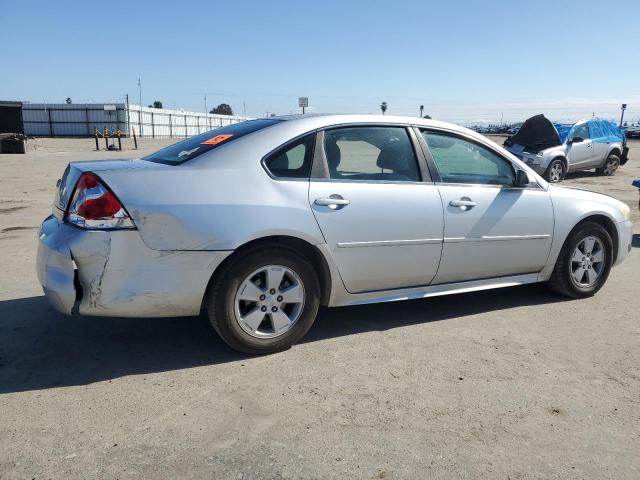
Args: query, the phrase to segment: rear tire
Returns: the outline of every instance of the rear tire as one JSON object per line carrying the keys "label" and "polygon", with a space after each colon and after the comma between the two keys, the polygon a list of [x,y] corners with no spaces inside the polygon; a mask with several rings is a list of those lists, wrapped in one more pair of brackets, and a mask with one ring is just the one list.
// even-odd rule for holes
{"label": "rear tire", "polygon": [[603,166],[596,169],[596,173],[600,175],[607,176],[612,176],[619,167],[620,165],[620,158],[614,154],[610,154],[607,158]]}
{"label": "rear tire", "polygon": [[583,298],[592,296],[603,286],[607,279],[613,262],[613,243],[609,234],[603,226],[594,222],[584,222],[576,227],[571,233],[565,242],[558,258],[553,272],[549,281],[550,288],[556,292],[571,298]]}
{"label": "rear tire", "polygon": [[546,180],[551,183],[557,183],[561,181],[564,177],[566,173],[566,168],[564,163],[562,159],[557,158],[552,161],[547,168],[543,175]]}
{"label": "rear tire", "polygon": [[209,288],[206,301],[210,322],[221,338],[233,349],[247,354],[268,354],[288,349],[305,335],[315,320],[320,302],[320,285],[312,264],[307,259],[291,249],[278,246],[267,246],[243,254],[226,265]]}

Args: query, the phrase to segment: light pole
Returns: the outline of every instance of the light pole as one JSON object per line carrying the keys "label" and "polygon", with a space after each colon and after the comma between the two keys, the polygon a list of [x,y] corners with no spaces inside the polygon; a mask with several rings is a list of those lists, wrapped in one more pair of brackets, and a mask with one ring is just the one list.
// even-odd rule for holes
{"label": "light pole", "polygon": [[139,77],[138,81],[139,95],[139,103],[142,108],[142,98],[141,81]]}
{"label": "light pole", "polygon": [[626,111],[627,104],[622,104],[621,107],[621,116],[620,123],[619,127],[621,128],[623,124],[623,120],[625,109]]}
{"label": "light pole", "polygon": [[383,101],[380,106],[383,115],[384,115],[386,111],[388,106],[386,101]]}
{"label": "light pole", "polygon": [[423,117],[424,105],[420,105],[419,109],[420,111],[420,118],[422,118]]}

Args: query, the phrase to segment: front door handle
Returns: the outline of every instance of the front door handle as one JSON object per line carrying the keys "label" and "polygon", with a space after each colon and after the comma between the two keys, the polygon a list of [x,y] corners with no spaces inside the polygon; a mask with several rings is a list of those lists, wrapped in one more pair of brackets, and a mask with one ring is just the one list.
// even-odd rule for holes
{"label": "front door handle", "polygon": [[344,199],[341,195],[333,194],[326,198],[318,198],[313,202],[317,205],[322,206],[326,206],[332,209],[339,209],[344,207],[350,204],[350,200]]}
{"label": "front door handle", "polygon": [[477,203],[471,200],[471,199],[467,197],[463,197],[459,200],[454,200],[450,201],[449,205],[453,207],[457,207],[465,211],[477,206]]}

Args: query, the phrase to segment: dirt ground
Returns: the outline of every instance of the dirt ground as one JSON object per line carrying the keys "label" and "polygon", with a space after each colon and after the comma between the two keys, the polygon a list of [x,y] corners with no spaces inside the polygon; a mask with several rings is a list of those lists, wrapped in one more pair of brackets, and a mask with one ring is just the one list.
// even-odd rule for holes
{"label": "dirt ground", "polygon": [[[329,478],[395,479],[413,478],[514,479],[547,478],[640,479],[640,238],[637,234],[629,259],[613,271],[605,288],[593,298],[572,302],[547,292],[543,286],[530,286],[405,302],[323,310],[304,342],[281,354],[247,358],[226,348],[203,318],[131,319],[64,317],[46,303],[35,275],[37,227],[50,212],[56,182],[69,160],[133,157],[166,145],[168,140],[143,140],[137,153],[126,140],[124,152],[92,152],[93,140],[42,139],[28,155],[0,155],[0,478],[209,478],[232,479]],[[630,183],[640,176],[640,142],[631,142],[631,161],[609,179],[588,172],[570,175],[564,183],[607,193],[631,205],[639,234],[638,192]]]}

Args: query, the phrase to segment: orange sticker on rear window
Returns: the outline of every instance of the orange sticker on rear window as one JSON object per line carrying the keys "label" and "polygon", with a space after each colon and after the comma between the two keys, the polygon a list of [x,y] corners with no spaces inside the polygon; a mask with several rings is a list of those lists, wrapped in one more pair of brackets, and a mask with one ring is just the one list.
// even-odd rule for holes
{"label": "orange sticker on rear window", "polygon": [[234,136],[232,135],[234,134],[221,134],[213,137],[202,142],[201,143],[201,144],[206,145],[216,145]]}

